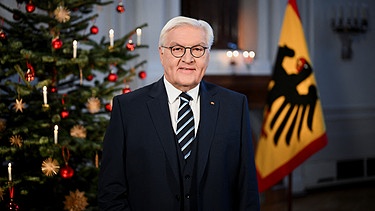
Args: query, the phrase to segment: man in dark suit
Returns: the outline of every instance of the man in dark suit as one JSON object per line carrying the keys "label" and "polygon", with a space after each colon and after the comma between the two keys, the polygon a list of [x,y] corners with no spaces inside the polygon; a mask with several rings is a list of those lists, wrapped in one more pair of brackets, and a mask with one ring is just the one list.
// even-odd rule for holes
{"label": "man in dark suit", "polygon": [[[221,87],[202,81],[209,61],[210,48],[213,42],[213,32],[211,26],[204,21],[179,16],[170,20],[161,31],[159,42],[160,59],[164,69],[164,75],[159,81],[129,93],[114,97],[111,118],[104,140],[103,153],[100,169],[98,199],[101,210],[164,211],[228,211],[259,210],[259,200],[252,145],[247,100],[245,96]],[[180,92],[185,94],[181,99]],[[190,120],[183,124],[185,119]],[[182,117],[180,113],[186,113]]]}

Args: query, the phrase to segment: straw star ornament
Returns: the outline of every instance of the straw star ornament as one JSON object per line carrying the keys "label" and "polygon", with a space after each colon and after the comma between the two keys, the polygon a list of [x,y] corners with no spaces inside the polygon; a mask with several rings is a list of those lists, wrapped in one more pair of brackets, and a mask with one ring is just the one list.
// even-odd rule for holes
{"label": "straw star ornament", "polygon": [[50,158],[47,158],[44,162],[43,160],[42,166],[41,168],[43,173],[47,176],[52,176],[57,174],[59,170],[60,167],[58,161],[54,159]]}
{"label": "straw star ornament", "polygon": [[23,112],[23,108],[24,109],[26,104],[24,103],[22,99],[16,99],[16,102],[13,106],[13,107],[16,112],[19,111]]}
{"label": "straw star ornament", "polygon": [[11,145],[17,146],[20,147],[22,146],[22,137],[19,135],[14,135],[10,138],[9,142],[10,140]]}

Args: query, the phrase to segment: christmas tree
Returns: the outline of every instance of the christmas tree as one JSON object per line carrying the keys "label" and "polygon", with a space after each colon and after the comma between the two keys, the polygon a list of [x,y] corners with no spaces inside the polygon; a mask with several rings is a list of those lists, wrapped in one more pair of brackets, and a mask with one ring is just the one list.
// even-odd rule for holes
{"label": "christmas tree", "polygon": [[[146,72],[140,70],[146,61],[137,61],[139,56],[136,49],[148,46],[132,42],[132,38],[136,36],[140,40],[140,30],[148,24],[136,27],[127,34],[115,40],[111,29],[99,42],[92,38],[98,33],[99,27],[94,24],[100,13],[96,8],[112,6],[114,12],[121,16],[125,11],[125,5],[121,2],[93,0],[17,0],[17,8],[11,8],[1,1],[0,26],[0,158],[2,163],[0,173],[0,210],[97,210],[96,202],[97,182],[102,142],[111,111],[111,100],[114,95],[130,92],[129,82],[139,77],[144,79]],[[11,18],[6,18],[4,13],[9,13]],[[134,64],[129,66],[129,60]]]}

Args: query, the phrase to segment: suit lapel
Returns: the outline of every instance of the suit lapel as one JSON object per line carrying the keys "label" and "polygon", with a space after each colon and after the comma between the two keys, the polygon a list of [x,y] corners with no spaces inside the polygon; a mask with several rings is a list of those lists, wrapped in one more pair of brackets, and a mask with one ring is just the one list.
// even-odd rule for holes
{"label": "suit lapel", "polygon": [[216,92],[210,91],[206,87],[204,81],[201,84],[200,99],[201,97],[200,106],[200,119],[198,135],[198,155],[197,160],[198,158],[197,167],[198,165],[197,174],[198,182],[200,181],[204,173],[208,159],[209,154],[215,131],[218,114],[219,107],[220,103],[219,99],[215,98]]}
{"label": "suit lapel", "polygon": [[149,108],[150,115],[155,127],[158,134],[159,139],[164,149],[167,159],[170,164],[175,177],[177,179],[179,174],[178,163],[178,159],[175,144],[175,138],[173,128],[172,128],[167,96],[162,78],[156,84],[150,92],[150,96],[153,98],[147,102],[148,110]]}
{"label": "suit lapel", "polygon": [[[178,156],[176,151],[174,131],[171,125],[171,121],[168,103],[168,100],[163,81],[163,79],[158,81],[150,92],[150,99],[147,103],[151,118],[157,131],[159,139],[164,149],[168,161],[176,179],[178,179],[179,172],[178,165]],[[198,182],[200,182],[205,170],[207,163],[209,154],[215,131],[220,101],[215,97],[216,91],[208,90],[204,82],[202,81],[200,91],[200,120],[198,133],[198,137],[197,174]]]}

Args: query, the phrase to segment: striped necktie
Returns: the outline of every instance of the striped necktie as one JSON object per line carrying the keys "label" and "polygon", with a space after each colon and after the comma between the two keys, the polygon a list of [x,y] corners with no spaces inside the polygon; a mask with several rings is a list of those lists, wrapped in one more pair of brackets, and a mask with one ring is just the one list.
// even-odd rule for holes
{"label": "striped necktie", "polygon": [[177,136],[177,140],[178,142],[184,157],[186,159],[190,156],[191,152],[191,145],[195,138],[194,119],[193,113],[191,108],[189,104],[189,101],[193,99],[186,93],[184,92],[180,94],[180,103],[178,111],[177,128],[176,132]]}

